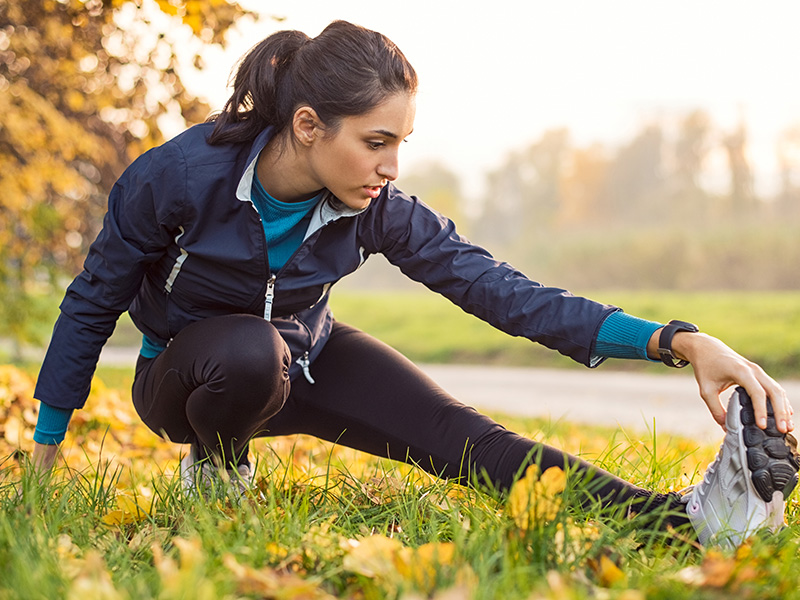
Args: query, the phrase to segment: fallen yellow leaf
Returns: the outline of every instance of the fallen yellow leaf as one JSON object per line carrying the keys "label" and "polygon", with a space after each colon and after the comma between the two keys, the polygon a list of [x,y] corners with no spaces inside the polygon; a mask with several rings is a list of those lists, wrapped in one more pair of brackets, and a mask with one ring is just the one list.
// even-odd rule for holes
{"label": "fallen yellow leaf", "polygon": [[398,540],[379,535],[372,535],[359,540],[347,540],[344,544],[344,548],[348,551],[343,560],[343,569],[368,577],[392,578],[397,572],[397,556],[403,551],[404,547]]}
{"label": "fallen yellow leaf", "polygon": [[717,550],[709,550],[705,556],[701,565],[701,570],[704,577],[703,585],[719,588],[723,587],[730,581],[737,564],[734,558],[727,557]]}
{"label": "fallen yellow leaf", "polygon": [[314,582],[290,573],[283,573],[270,568],[257,569],[249,566],[240,564],[233,555],[228,554],[223,557],[223,563],[234,576],[238,592],[242,594],[255,594],[260,597],[277,599],[287,599],[326,600],[334,598],[323,590]]}
{"label": "fallen yellow leaf", "polygon": [[124,511],[136,516],[140,519],[143,519],[149,516],[149,512],[137,498],[128,494],[119,494],[116,498],[119,508]]}
{"label": "fallen yellow leaf", "polygon": [[6,419],[3,425],[4,437],[6,441],[13,447],[21,447],[21,435],[23,427],[19,420],[16,416],[10,415]]}
{"label": "fallen yellow leaf", "polygon": [[140,504],[134,496],[127,494],[118,494],[116,498],[118,509],[110,511],[100,519],[103,523],[109,526],[116,526],[139,522],[146,519],[149,515],[147,510]]}
{"label": "fallen yellow leaf", "polygon": [[67,595],[67,600],[84,600],[88,598],[99,600],[122,600],[124,597],[115,587],[102,558],[97,551],[91,550],[87,554],[79,573],[73,580]]}
{"label": "fallen yellow leaf", "polygon": [[608,557],[603,554],[600,558],[598,568],[598,580],[601,586],[606,587],[611,587],[618,584],[624,583],[627,579],[625,573]]}
{"label": "fallen yellow leaf", "polygon": [[425,544],[414,550],[400,553],[396,556],[397,572],[406,580],[412,581],[418,589],[427,593],[432,593],[436,587],[438,576],[444,571],[448,571],[452,568],[455,552],[455,545],[451,543],[441,543],[436,542]]}
{"label": "fallen yellow leaf", "polygon": [[560,494],[566,487],[566,474],[559,467],[552,467],[546,470],[540,477],[538,465],[531,465],[526,470],[525,475],[513,484],[508,497],[507,509],[519,527],[527,530],[536,524],[553,520],[556,516],[561,506],[561,499]]}
{"label": "fallen yellow leaf", "polygon": [[206,557],[202,547],[202,541],[198,538],[187,539],[175,536],[170,542],[179,550],[180,556],[179,563],[165,555],[159,544],[153,544],[151,548],[153,553],[154,564],[161,580],[161,593],[159,597],[164,600],[181,599],[187,597],[187,590],[191,590],[191,595],[194,600],[213,600],[220,597],[212,581],[206,577],[205,569]]}

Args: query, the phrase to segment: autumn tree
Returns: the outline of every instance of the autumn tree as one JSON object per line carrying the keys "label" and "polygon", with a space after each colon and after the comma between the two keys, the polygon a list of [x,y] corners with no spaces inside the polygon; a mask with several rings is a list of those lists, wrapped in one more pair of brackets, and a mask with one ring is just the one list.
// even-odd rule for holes
{"label": "autumn tree", "polygon": [[398,181],[398,185],[406,192],[417,196],[427,204],[455,222],[462,233],[466,233],[468,229],[463,196],[458,177],[443,164],[435,160],[418,165],[412,169]]}
{"label": "autumn tree", "polygon": [[800,214],[800,124],[786,129],[780,136],[777,143],[777,152],[781,186],[777,200],[777,207],[779,214],[793,217]]}
{"label": "autumn tree", "polygon": [[563,171],[561,184],[562,198],[559,223],[563,228],[583,224],[590,222],[595,223],[615,217],[605,213],[606,206],[614,200],[608,198],[609,184],[609,160],[606,149],[601,144],[594,144],[586,148],[576,148],[572,151],[569,168]]}
{"label": "autumn tree", "polygon": [[704,163],[711,149],[712,122],[709,116],[704,110],[695,110],[682,119],[674,146],[675,169],[672,175],[671,197],[671,211],[674,221],[681,221],[704,216],[707,209],[708,197],[701,184],[701,177],[704,167]]}
{"label": "autumn tree", "polygon": [[190,1],[172,0],[27,0],[20,2],[0,2],[0,238],[0,335],[18,343],[35,340],[32,325],[41,315],[34,310],[36,298],[60,290],[65,276],[73,276],[98,230],[109,188],[134,156],[163,141],[162,128],[165,117],[191,124],[205,120],[210,108],[185,89],[180,77],[181,64],[202,65],[203,48],[210,44],[225,45],[225,34],[239,18],[256,16],[227,0]]}
{"label": "autumn tree", "polygon": [[476,227],[481,239],[502,244],[519,237],[549,229],[557,220],[561,209],[563,172],[569,163],[571,148],[568,130],[561,128],[544,132],[541,138],[524,149],[510,153],[505,161],[487,176],[487,194],[482,203],[483,216]]}
{"label": "autumn tree", "polygon": [[609,169],[607,189],[604,199],[603,212],[614,220],[628,222],[648,222],[663,216],[665,202],[662,201],[665,176],[664,161],[664,135],[660,124],[649,124],[641,129],[634,138],[619,148]]}
{"label": "autumn tree", "polygon": [[744,123],[740,123],[735,131],[724,137],[723,144],[727,154],[731,180],[729,198],[729,208],[732,214],[741,216],[751,210],[755,204],[755,196],[753,186],[753,174],[747,154],[747,133]]}

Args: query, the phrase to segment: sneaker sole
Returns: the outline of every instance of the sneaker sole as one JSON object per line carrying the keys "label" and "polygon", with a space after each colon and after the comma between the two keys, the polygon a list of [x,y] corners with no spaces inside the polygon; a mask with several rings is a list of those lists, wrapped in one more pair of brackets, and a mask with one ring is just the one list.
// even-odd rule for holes
{"label": "sneaker sole", "polygon": [[740,409],[740,421],[742,428],[742,437],[746,450],[746,463],[751,474],[751,481],[756,492],[761,499],[768,503],[772,501],[775,492],[781,492],[784,502],[797,485],[800,462],[797,451],[797,441],[793,435],[781,433],[777,428],[771,403],[768,398],[767,403],[768,420],[766,429],[760,429],[756,424],[751,399],[744,389],[739,387],[737,391]]}

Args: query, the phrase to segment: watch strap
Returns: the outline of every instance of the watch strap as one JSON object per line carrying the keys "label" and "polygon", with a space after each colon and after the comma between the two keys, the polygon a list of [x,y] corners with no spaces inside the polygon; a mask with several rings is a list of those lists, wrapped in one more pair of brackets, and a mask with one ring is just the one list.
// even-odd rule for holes
{"label": "watch strap", "polygon": [[677,332],[686,332],[695,333],[699,331],[697,326],[689,322],[673,320],[664,326],[659,337],[658,353],[663,363],[669,367],[678,368],[682,368],[688,365],[689,361],[677,358],[672,351],[672,339]]}

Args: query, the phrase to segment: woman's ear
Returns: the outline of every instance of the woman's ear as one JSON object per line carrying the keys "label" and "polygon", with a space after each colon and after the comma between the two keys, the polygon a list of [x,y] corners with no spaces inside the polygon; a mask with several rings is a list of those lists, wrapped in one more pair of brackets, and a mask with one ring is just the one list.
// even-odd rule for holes
{"label": "woman's ear", "polygon": [[293,134],[298,143],[307,146],[312,144],[322,131],[322,124],[317,114],[314,109],[308,106],[302,106],[295,111],[292,123],[292,128]]}

